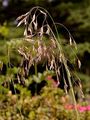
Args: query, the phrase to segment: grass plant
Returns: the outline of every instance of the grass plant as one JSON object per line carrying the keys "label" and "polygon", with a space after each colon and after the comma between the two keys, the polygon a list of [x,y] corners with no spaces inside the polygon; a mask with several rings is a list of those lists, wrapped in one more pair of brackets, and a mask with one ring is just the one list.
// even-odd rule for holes
{"label": "grass plant", "polygon": [[[79,115],[77,110],[75,97],[73,85],[73,80],[75,83],[75,76],[77,79],[78,83],[77,88],[78,86],[82,92],[82,88],[80,80],[75,75],[73,71],[74,70],[71,70],[68,64],[68,60],[70,64],[72,64],[69,58],[67,58],[66,53],[67,52],[63,50],[61,38],[60,38],[57,26],[59,25],[65,29],[67,31],[69,40],[67,42],[70,48],[75,47],[77,50],[76,43],[73,38],[69,31],[63,24],[55,23],[53,19],[48,12],[48,11],[41,7],[37,6],[38,7],[34,7],[28,12],[18,17],[16,20],[18,23],[17,27],[18,27],[23,24],[25,29],[24,32],[24,36],[22,39],[18,39],[16,42],[15,40],[7,42],[8,49],[7,58],[8,58],[7,61],[8,61],[7,66],[8,71],[6,74],[8,75],[9,72],[9,74],[8,78],[5,83],[4,85],[6,84],[8,80],[13,83],[14,94],[15,93],[16,94],[16,88],[20,89],[23,86],[29,86],[28,84],[32,82],[33,81],[37,81],[38,84],[40,79],[42,81],[43,80],[47,78],[45,77],[49,75],[54,76],[56,76],[56,80],[55,81],[58,87],[59,86],[60,86],[63,80],[64,86],[63,84],[65,93],[68,94],[69,87],[70,88],[73,100],[73,104],[75,105],[75,109],[77,118],[77,120],[79,120]],[[16,57],[19,56],[18,64],[15,66],[13,59],[14,61],[14,59],[12,55],[12,52],[16,52]],[[78,66],[80,69],[81,64],[80,61],[77,56],[75,54],[76,59],[78,59]],[[14,85],[17,80],[19,84],[20,85]],[[34,111],[31,112],[29,117],[31,117],[31,114],[36,114],[32,112]],[[45,70],[48,73],[46,74],[45,75]],[[35,87],[37,91],[37,86],[35,86]],[[42,72],[42,74],[39,73]],[[19,86],[22,85],[21,87]],[[13,74],[14,72],[14,76]]]}

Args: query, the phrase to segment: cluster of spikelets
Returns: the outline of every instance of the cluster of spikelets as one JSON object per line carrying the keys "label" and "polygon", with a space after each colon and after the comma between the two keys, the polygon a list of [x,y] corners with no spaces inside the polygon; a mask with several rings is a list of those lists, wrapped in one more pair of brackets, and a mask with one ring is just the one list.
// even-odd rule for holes
{"label": "cluster of spikelets", "polygon": [[[19,26],[22,24],[24,24],[25,28],[24,34],[25,38],[24,39],[27,43],[29,45],[25,46],[19,47],[18,51],[21,56],[23,57],[23,61],[27,61],[24,66],[25,71],[28,76],[29,74],[30,67],[33,66],[31,65],[35,66],[36,73],[37,71],[37,65],[40,64],[44,65],[46,66],[46,70],[52,70],[55,72],[57,79],[57,83],[59,86],[60,82],[60,77],[61,75],[64,81],[64,87],[66,92],[68,87],[65,76],[64,71],[62,75],[60,72],[61,68],[63,72],[64,68],[65,69],[67,76],[67,78],[69,82],[69,85],[72,89],[72,85],[71,78],[72,76],[68,66],[67,64],[67,60],[64,54],[62,47],[60,43],[60,40],[58,32],[56,25],[53,20],[49,13],[43,8],[39,7],[33,7],[30,11],[25,14],[20,16],[17,18],[18,24],[17,26]],[[77,50],[76,45],[76,44],[73,38],[68,30],[64,25],[60,24],[57,25],[61,25],[68,32],[69,38],[69,42],[71,46],[73,45]],[[81,64],[79,58],[78,60],[78,65],[80,69]],[[80,80],[79,83],[79,84],[81,88]],[[54,28],[54,33],[52,28]],[[23,66],[23,63],[22,64]]]}

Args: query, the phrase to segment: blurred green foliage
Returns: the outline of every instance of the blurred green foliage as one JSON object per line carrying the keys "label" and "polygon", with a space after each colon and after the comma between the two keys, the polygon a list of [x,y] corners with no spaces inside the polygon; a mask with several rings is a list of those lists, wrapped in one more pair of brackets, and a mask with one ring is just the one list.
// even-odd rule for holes
{"label": "blurred green foliage", "polygon": [[4,36],[3,37],[7,38],[9,34],[9,30],[7,26],[6,27],[6,23],[4,23],[2,27],[0,24],[0,36]]}
{"label": "blurred green foliage", "polygon": [[[63,99],[64,99],[64,94],[62,90],[58,88],[53,88],[50,83],[49,86],[45,86],[42,90],[40,94],[33,97],[31,97],[30,93],[27,89],[22,87],[22,86],[18,86],[18,88],[20,87],[20,94],[18,95],[14,95],[9,91],[4,88],[2,94],[0,94],[0,119],[11,119],[15,120],[16,119],[21,120],[19,119],[25,120],[29,120],[27,119],[34,120],[36,119],[39,120],[45,119],[50,120],[69,120],[76,120],[76,118],[75,111],[70,109],[70,110],[65,109],[65,106],[66,104],[69,98],[67,96],[66,101],[66,103],[65,102]],[[85,111],[87,112],[79,113],[80,120],[89,120],[90,118],[90,113],[89,111]],[[6,91],[8,92],[5,92]]]}

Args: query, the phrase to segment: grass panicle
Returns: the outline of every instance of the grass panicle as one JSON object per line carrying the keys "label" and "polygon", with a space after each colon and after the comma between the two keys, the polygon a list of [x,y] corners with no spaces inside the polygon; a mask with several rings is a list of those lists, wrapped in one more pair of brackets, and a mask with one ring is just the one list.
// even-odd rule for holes
{"label": "grass panicle", "polygon": [[[60,42],[60,39],[59,34],[57,29],[57,25],[59,25],[63,27],[68,33],[69,37],[69,40],[70,46],[75,46],[75,47],[77,50],[76,43],[73,38],[69,31],[63,24],[59,23],[55,23],[53,19],[48,12],[48,11],[41,7],[33,7],[30,11],[23,15],[17,18],[17,21],[19,21],[17,26],[19,26],[23,23],[25,25],[25,29],[24,34],[26,42],[27,41],[31,44],[33,40],[33,45],[32,43],[33,48],[32,51],[35,52],[35,56],[33,56],[33,54],[29,52],[28,53],[28,57],[25,52],[23,54],[23,51],[20,47],[19,52],[25,59],[28,59],[29,64],[34,64],[35,62],[35,73],[37,74],[36,64],[43,61],[44,63],[46,60],[46,67],[47,65],[49,70],[54,70],[57,77],[57,83],[59,86],[60,82],[60,76],[62,75],[63,77],[64,83],[64,87],[67,94],[67,85],[68,87],[64,73],[62,74],[60,72],[60,67],[62,67],[62,63],[66,72],[69,83],[69,85],[71,89],[71,91],[75,106],[76,106],[76,102],[73,88],[71,78],[72,75],[67,64],[67,60],[66,58]],[[78,66],[80,69],[81,65],[80,60],[78,58]],[[78,113],[76,107],[77,119],[79,119]],[[55,31],[55,34],[53,31],[52,27],[54,27]],[[50,25],[48,19],[50,19],[51,23]],[[28,69],[30,69],[30,66],[32,65],[29,65]]]}

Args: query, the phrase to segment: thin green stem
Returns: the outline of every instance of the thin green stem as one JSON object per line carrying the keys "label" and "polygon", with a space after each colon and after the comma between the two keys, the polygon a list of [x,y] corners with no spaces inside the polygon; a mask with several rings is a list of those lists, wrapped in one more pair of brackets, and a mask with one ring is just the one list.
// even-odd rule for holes
{"label": "thin green stem", "polygon": [[66,70],[69,83],[71,92],[72,95],[75,108],[77,119],[78,120],[80,120],[78,111],[76,105],[77,104],[76,101],[73,88],[71,80],[71,76],[67,65],[66,62],[66,60],[63,61],[63,62]]}

